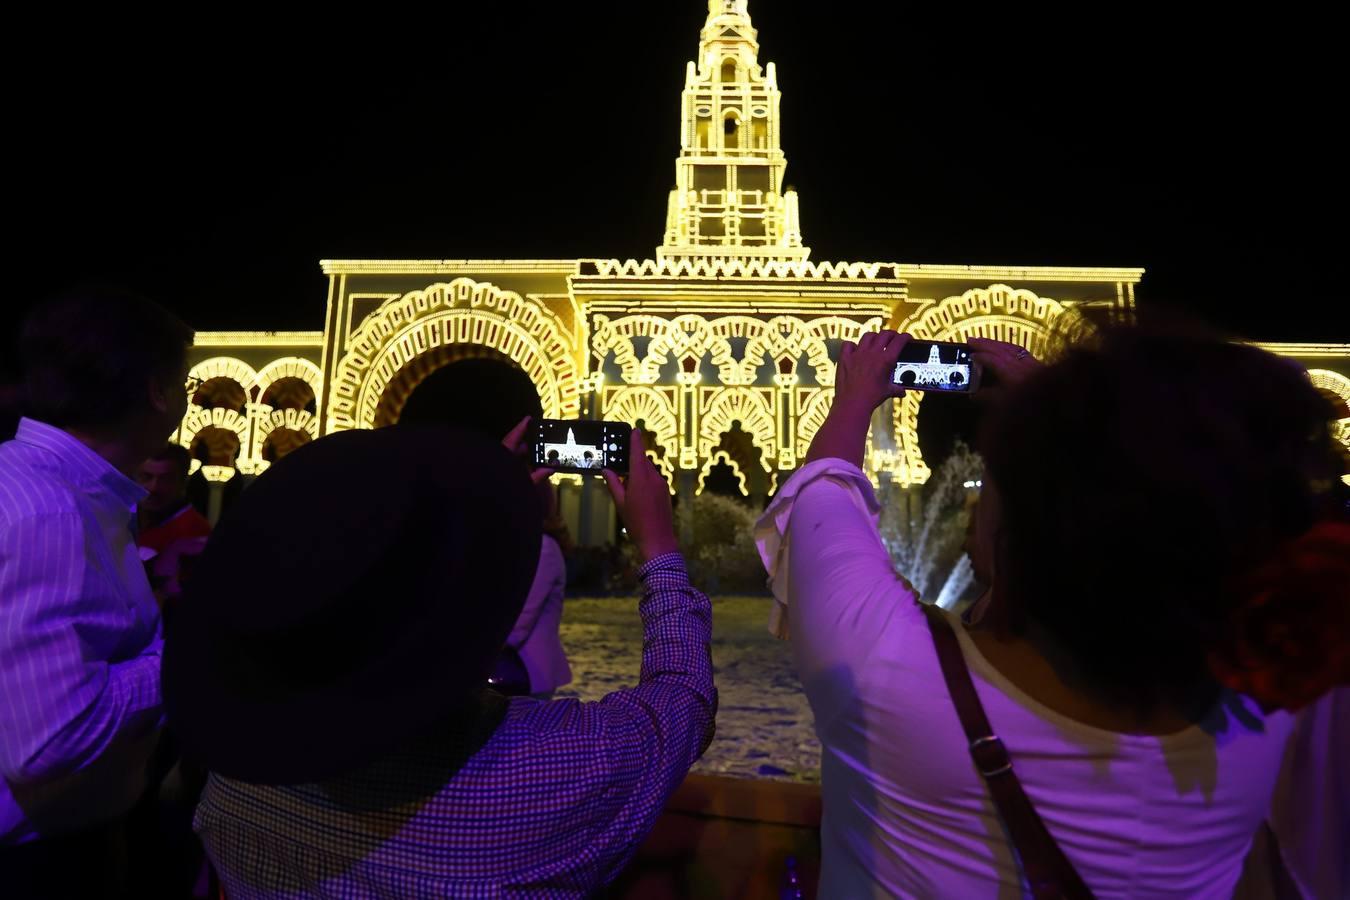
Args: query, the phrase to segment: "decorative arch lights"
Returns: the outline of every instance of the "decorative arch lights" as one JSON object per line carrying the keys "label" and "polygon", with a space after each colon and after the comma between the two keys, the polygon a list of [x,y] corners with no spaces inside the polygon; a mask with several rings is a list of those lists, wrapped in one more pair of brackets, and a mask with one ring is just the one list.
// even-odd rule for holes
{"label": "decorative arch lights", "polygon": [[401,369],[423,353],[452,343],[477,344],[499,351],[523,369],[539,389],[545,417],[570,418],[579,415],[582,375],[561,321],[542,304],[489,284],[461,278],[391,299],[363,321],[352,336],[334,377],[328,429],[373,428],[382,396]]}
{"label": "decorative arch lights", "polygon": [[[1350,378],[1333,371],[1319,368],[1308,370],[1308,377],[1314,387],[1328,395],[1339,399],[1339,411],[1348,413],[1332,423],[1332,432],[1334,439],[1340,443],[1348,456],[1350,456]],[[1350,485],[1350,472],[1342,476],[1344,482]]]}
{"label": "decorative arch lights", "polygon": [[[322,388],[321,370],[312,361],[298,357],[285,357],[274,360],[258,371],[238,358],[218,356],[206,359],[191,367],[188,375],[200,382],[176,435],[177,442],[190,448],[206,428],[221,429],[233,435],[238,443],[237,454],[228,467],[216,462],[214,468],[226,468],[246,474],[255,474],[266,468],[267,463],[262,457],[265,440],[275,427],[289,427],[312,438],[317,436],[317,417],[305,409],[276,409],[263,401],[272,391],[272,399],[289,392],[294,397],[305,397],[305,405],[316,404]],[[229,480],[218,475],[210,479],[218,482]],[[212,469],[213,465],[205,465],[202,470]]]}
{"label": "decorative arch lights", "polygon": [[[949,297],[915,317],[899,324],[896,328],[926,340],[964,342],[973,337],[983,337],[1017,344],[1044,358],[1052,348],[1052,339],[1060,335],[1070,336],[1090,329],[1090,324],[1078,314],[1052,299],[1041,297],[1030,291],[997,284],[989,287],[969,290],[958,296]],[[920,451],[917,429],[922,392],[910,391],[892,405],[896,450],[875,452],[878,467],[889,472],[892,480],[903,486],[923,484],[932,474]]]}
{"label": "decorative arch lights", "polygon": [[1324,369],[1309,369],[1307,373],[1310,381],[1315,388],[1339,399],[1339,411],[1347,414],[1339,419],[1350,418],[1350,378],[1333,371]]}
{"label": "decorative arch lights", "polygon": [[707,481],[713,469],[719,465],[725,465],[730,468],[737,482],[740,494],[746,497],[750,496],[746,478],[736,460],[725,451],[719,450],[704,463],[699,473],[695,495],[702,495],[706,487]]}
{"label": "decorative arch lights", "polygon": [[673,392],[650,386],[628,386],[607,390],[601,418],[611,421],[634,424],[643,423],[645,429],[655,435],[658,447],[648,447],[649,451],[655,452],[659,449],[663,455],[669,455],[678,448],[679,430]]}
{"label": "decorative arch lights", "polygon": [[260,370],[255,379],[258,401],[264,403],[275,388],[283,388],[287,382],[299,382],[306,387],[311,398],[320,397],[322,388],[322,374],[317,365],[306,359],[295,357],[287,357],[271,362]]}
{"label": "decorative arch lights", "polygon": [[190,407],[179,430],[179,442],[185,447],[191,448],[198,437],[209,430],[216,430],[231,434],[236,438],[238,448],[246,448],[250,430],[249,418],[231,409],[220,407],[210,409]]}
{"label": "decorative arch lights", "polygon": [[701,416],[697,455],[706,460],[712,457],[724,434],[731,431],[738,422],[741,429],[751,435],[755,445],[763,452],[763,465],[766,472],[772,471],[778,452],[778,430],[772,402],[772,395],[742,387],[711,389]]}

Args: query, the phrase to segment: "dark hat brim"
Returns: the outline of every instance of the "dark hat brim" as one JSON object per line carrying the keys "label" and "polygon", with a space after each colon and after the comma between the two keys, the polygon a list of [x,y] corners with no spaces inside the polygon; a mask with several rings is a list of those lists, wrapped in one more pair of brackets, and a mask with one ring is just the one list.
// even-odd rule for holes
{"label": "dark hat brim", "polygon": [[492,662],[519,613],[536,571],[541,535],[539,506],[523,464],[494,442],[452,429],[398,427],[328,436],[292,453],[259,478],[220,524],[186,589],[165,644],[162,687],[169,721],[186,754],[217,773],[255,783],[286,784],[320,781],[374,761],[449,716],[470,715]]}

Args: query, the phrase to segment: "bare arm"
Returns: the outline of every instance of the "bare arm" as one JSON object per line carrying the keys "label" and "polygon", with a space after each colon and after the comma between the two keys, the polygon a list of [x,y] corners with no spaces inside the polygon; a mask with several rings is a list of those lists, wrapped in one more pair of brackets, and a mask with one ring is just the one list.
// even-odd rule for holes
{"label": "bare arm", "polygon": [[825,421],[815,435],[806,457],[806,462],[829,458],[842,459],[859,467],[863,465],[867,433],[872,413],[885,399],[904,395],[904,390],[891,382],[891,375],[902,348],[910,339],[909,335],[888,331],[864,334],[858,343],[845,342],[842,347],[836,375],[835,397]]}

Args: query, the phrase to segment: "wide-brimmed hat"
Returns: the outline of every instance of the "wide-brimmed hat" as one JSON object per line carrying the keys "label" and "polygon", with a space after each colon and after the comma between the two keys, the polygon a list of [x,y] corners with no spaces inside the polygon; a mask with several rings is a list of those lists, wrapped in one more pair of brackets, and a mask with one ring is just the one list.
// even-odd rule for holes
{"label": "wide-brimmed hat", "polygon": [[168,720],[188,756],[220,774],[256,783],[284,784],[319,781],[369,763],[451,716],[471,718],[492,663],[519,614],[535,573],[541,541],[541,514],[525,466],[496,442],[449,428],[397,426],[378,430],[345,432],[319,439],[282,458],[243,493],[213,534],[182,599],[165,644],[162,687]]}

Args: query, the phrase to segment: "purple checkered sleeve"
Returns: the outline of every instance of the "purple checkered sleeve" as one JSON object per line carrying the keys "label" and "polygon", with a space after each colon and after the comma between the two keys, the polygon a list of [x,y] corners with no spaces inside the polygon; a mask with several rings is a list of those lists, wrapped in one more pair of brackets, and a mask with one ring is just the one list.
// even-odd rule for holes
{"label": "purple checkered sleeve", "polygon": [[651,829],[669,797],[711,740],[717,701],[710,655],[711,603],[689,584],[681,557],[671,554],[653,559],[638,572],[645,589],[639,609],[644,625],[643,661],[638,686],[614,692],[597,702],[512,700],[501,723],[481,747],[458,735],[431,736],[360,771],[323,784],[288,787],[254,786],[212,776],[197,814],[197,827],[232,899],[289,897],[362,897],[569,898],[586,896],[616,876]]}

